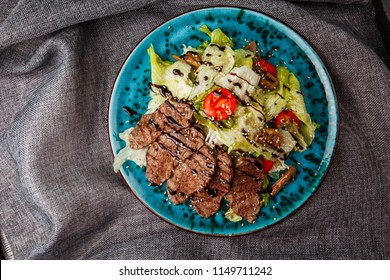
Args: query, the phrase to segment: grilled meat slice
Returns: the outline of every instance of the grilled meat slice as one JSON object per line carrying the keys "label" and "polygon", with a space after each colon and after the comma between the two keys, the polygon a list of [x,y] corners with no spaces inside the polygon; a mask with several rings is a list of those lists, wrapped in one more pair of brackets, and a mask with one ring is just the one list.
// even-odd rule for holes
{"label": "grilled meat slice", "polygon": [[215,214],[219,209],[221,205],[221,201],[224,196],[228,193],[231,187],[231,182],[233,178],[233,164],[228,152],[224,152],[217,155],[217,164],[215,172],[213,177],[209,185],[205,188],[199,191],[194,194],[192,200],[192,204],[195,210],[203,217],[208,218]]}
{"label": "grilled meat slice", "polygon": [[160,185],[170,177],[173,171],[179,163],[184,161],[201,148],[204,144],[204,137],[202,133],[194,127],[182,129],[176,132],[162,134],[149,148],[146,155],[146,175],[150,183],[154,185]]}
{"label": "grilled meat slice", "polygon": [[231,207],[234,213],[245,218],[249,222],[254,222],[260,210],[260,199],[259,195],[264,178],[264,171],[256,165],[256,160],[248,156],[244,156],[236,159],[234,163],[235,169],[235,175],[233,181],[232,188],[229,193],[225,196],[229,203],[230,209]]}
{"label": "grilled meat slice", "polygon": [[175,191],[171,189],[167,186],[167,195],[171,202],[177,205],[180,204],[184,203],[188,198],[188,196],[183,192],[179,191]]}
{"label": "grilled meat slice", "polygon": [[270,145],[276,148],[280,148],[280,147],[282,143],[282,136],[280,132],[276,129],[270,128],[263,128],[255,137],[255,141],[256,141],[264,145]]}
{"label": "grilled meat slice", "polygon": [[201,64],[201,58],[198,53],[190,51],[186,51],[188,52],[183,56],[180,56],[173,54],[172,57],[174,59],[190,65],[196,68],[197,69]]}
{"label": "grilled meat slice", "polygon": [[216,160],[215,156],[211,152],[210,148],[208,146],[204,145],[195,153],[189,158],[182,163],[180,163],[173,173],[170,179],[168,179],[167,184],[168,196],[173,203],[178,204],[182,203],[197,191],[201,190],[208,185],[212,178],[215,170]]}
{"label": "grilled meat slice", "polygon": [[[146,157],[146,176],[151,185],[160,185],[171,176],[172,171],[179,161],[174,159],[174,152],[169,150],[162,144],[158,140],[152,143],[147,152]],[[163,135],[159,137],[163,137]]]}
{"label": "grilled meat slice", "polygon": [[132,132],[129,135],[129,144],[132,149],[140,149],[147,146],[156,141],[159,136],[164,133],[170,133],[190,126],[193,122],[193,108],[189,103],[182,101],[176,101],[172,99],[171,100],[167,100],[162,104],[159,107],[156,111],[150,114],[143,115]]}

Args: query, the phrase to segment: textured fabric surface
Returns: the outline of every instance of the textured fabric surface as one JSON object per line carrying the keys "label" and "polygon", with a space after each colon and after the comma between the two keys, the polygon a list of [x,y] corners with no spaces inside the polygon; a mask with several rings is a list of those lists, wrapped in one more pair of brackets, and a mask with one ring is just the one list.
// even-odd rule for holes
{"label": "textured fabric surface", "polygon": [[[25,259],[378,259],[390,259],[390,186],[389,182],[390,156],[389,150],[390,128],[389,106],[390,82],[389,60],[376,26],[371,1],[316,1],[312,2],[258,1],[201,1],[197,0],[177,1],[88,0],[84,1],[36,0],[6,1],[0,3],[0,231],[1,247],[6,258]],[[209,5],[232,5],[245,6],[271,15],[282,20],[300,32],[320,54],[332,77],[339,101],[340,121],[339,143],[332,167],[319,190],[300,210],[284,221],[264,231],[241,237],[229,238],[206,237],[180,230],[166,223],[147,210],[134,196],[113,169],[107,130],[107,109],[111,88],[118,70],[128,53],[145,34],[163,22],[183,12]]]}

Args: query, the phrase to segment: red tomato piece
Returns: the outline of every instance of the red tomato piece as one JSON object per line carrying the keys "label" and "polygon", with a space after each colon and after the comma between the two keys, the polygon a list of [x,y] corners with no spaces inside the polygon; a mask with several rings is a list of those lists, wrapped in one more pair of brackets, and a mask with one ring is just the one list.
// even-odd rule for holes
{"label": "red tomato piece", "polygon": [[270,73],[275,76],[276,76],[276,69],[272,64],[265,60],[260,58],[261,59],[256,60],[253,64],[253,68],[259,68],[264,70]]}
{"label": "red tomato piece", "polygon": [[300,129],[301,125],[301,122],[297,116],[290,110],[285,110],[278,114],[278,115],[275,120],[275,126],[277,127],[287,122],[295,122]]}
{"label": "red tomato piece", "polygon": [[236,99],[232,93],[232,92],[224,88],[220,88],[213,91],[207,95],[203,103],[203,110],[206,116],[212,119],[218,120],[222,120],[226,119],[233,114],[236,107]]}
{"label": "red tomato piece", "polygon": [[263,159],[261,159],[261,161],[263,168],[264,173],[268,173],[272,168],[274,164],[275,163],[271,160]]}

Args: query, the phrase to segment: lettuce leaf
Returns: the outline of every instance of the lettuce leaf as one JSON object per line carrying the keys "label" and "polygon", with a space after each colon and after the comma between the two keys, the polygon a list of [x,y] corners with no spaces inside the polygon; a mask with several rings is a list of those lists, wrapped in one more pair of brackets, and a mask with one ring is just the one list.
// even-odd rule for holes
{"label": "lettuce leaf", "polygon": [[230,46],[227,46],[222,49],[215,45],[211,44],[207,46],[207,47],[204,51],[202,57],[202,61],[207,62],[216,69],[220,69],[222,73],[227,73],[233,68],[235,63],[234,56],[234,52],[231,48]]}
{"label": "lettuce leaf", "polygon": [[284,66],[276,66],[277,74],[276,76],[279,81],[282,85],[284,85],[293,91],[299,91],[300,89],[300,84],[298,80],[295,75]]}
{"label": "lettuce leaf", "polygon": [[227,219],[232,222],[238,222],[242,220],[242,217],[238,215],[233,212],[233,209],[229,208],[225,213],[224,215],[226,219]]}
{"label": "lettuce leaf", "polygon": [[[191,71],[191,66],[186,63],[179,61],[174,62],[167,61],[163,61],[158,54],[155,53],[153,45],[151,45],[148,50],[148,53],[150,57],[151,65],[151,71],[152,83],[158,85],[165,85],[172,93],[172,95],[180,99],[189,97],[192,91],[193,85],[192,81],[188,78]],[[174,69],[178,69],[183,75],[175,75],[173,72]]]}
{"label": "lettuce leaf", "polygon": [[218,28],[212,31],[206,26],[208,25],[203,25],[198,29],[202,32],[206,33],[210,38],[210,44],[215,44],[222,47],[228,46],[232,47],[233,45],[232,39],[227,36],[220,28]]}
{"label": "lettuce leaf", "polygon": [[314,139],[316,126],[311,120],[310,115],[307,113],[304,101],[303,96],[295,91],[296,92],[292,91],[290,93],[290,97],[287,106],[287,108],[293,111],[294,113],[300,120],[302,122],[300,132],[303,136],[306,144],[309,145],[311,144],[313,139]]}
{"label": "lettuce leaf", "polygon": [[214,86],[214,81],[217,80],[220,75],[220,72],[219,72],[213,67],[205,65],[200,65],[198,69],[196,70],[195,75],[196,86],[193,89],[189,97],[191,100],[196,97],[207,91],[212,87]]}
{"label": "lettuce leaf", "polygon": [[283,94],[279,94],[281,93],[277,91],[275,92],[270,92],[264,95],[262,102],[264,106],[266,121],[269,121],[276,117],[276,116],[286,108],[287,104],[287,100],[285,99]]}
{"label": "lettuce leaf", "polygon": [[261,77],[251,69],[245,66],[241,67],[236,67],[231,70],[228,74],[216,81],[216,84],[220,86],[228,89],[234,93],[238,98],[246,103],[250,102],[253,99],[249,96],[253,96],[256,92],[256,87]]}
{"label": "lettuce leaf", "polygon": [[151,93],[151,99],[148,104],[148,109],[146,113],[146,114],[150,114],[154,112],[161,104],[165,102],[166,99],[162,96],[160,94],[156,94],[152,92]]}
{"label": "lettuce leaf", "polygon": [[279,129],[279,133],[280,132],[282,136],[282,140],[281,147],[280,147],[284,152],[288,154],[289,153],[293,150],[297,143],[297,142],[292,135],[288,131],[281,129]]}
{"label": "lettuce leaf", "polygon": [[212,31],[205,25],[202,25],[199,30],[207,34],[210,38],[210,40],[198,47],[198,53],[202,52],[202,61],[211,63],[212,67],[221,68],[223,73],[229,72],[233,67],[235,63],[234,56],[235,53],[232,49],[233,43],[231,39],[219,28]]}
{"label": "lettuce leaf", "polygon": [[[304,141],[306,145],[310,145],[315,135],[316,124],[310,120],[311,118],[306,109],[306,108],[303,96],[300,92],[300,84],[298,80],[294,74],[284,67],[278,66],[277,69],[277,76],[282,79],[285,84],[289,87],[289,96],[286,108],[292,110],[302,123],[301,128],[299,132],[303,135]],[[299,136],[296,132],[296,136],[300,137]],[[303,141],[298,140],[299,143]],[[300,144],[303,146],[303,143]]]}

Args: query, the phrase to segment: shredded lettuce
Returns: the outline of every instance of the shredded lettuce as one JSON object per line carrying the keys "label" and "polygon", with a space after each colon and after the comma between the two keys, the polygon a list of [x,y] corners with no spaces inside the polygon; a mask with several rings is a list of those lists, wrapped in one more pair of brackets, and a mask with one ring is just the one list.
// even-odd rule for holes
{"label": "shredded lettuce", "polygon": [[216,45],[212,44],[209,44],[205,50],[202,56],[202,61],[207,62],[216,69],[220,69],[222,73],[227,73],[233,68],[235,63],[234,56],[234,51],[230,48],[232,47],[227,46],[222,49]]}
{"label": "shredded lettuce", "polygon": [[263,119],[263,114],[251,106],[242,106],[238,105],[236,109],[233,115],[233,116],[237,117],[238,121],[238,129],[242,131],[243,129],[245,130],[250,134],[254,134],[259,131],[263,127],[265,123]]}
{"label": "shredded lettuce", "polygon": [[311,144],[314,137],[315,130],[316,128],[315,124],[311,121],[310,115],[307,113],[303,97],[301,94],[292,91],[290,94],[290,98],[287,105],[287,108],[293,111],[295,115],[299,118],[302,123],[300,132],[301,132],[307,145]]}
{"label": "shredded lettuce", "polygon": [[276,158],[274,162],[274,164],[272,168],[268,173],[270,177],[274,178],[278,178],[279,176],[280,171],[282,171],[288,168],[289,168],[289,166],[285,164],[284,160],[279,159],[281,158]]}
{"label": "shredded lettuce", "polygon": [[221,69],[222,73],[226,73],[230,71],[234,67],[235,63],[235,51],[232,50],[233,43],[231,39],[224,33],[219,28],[212,31],[205,25],[202,25],[199,30],[205,33],[210,37],[210,41],[207,41],[197,48],[197,52],[202,55],[202,61],[207,62],[216,69]]}
{"label": "shredded lettuce", "polygon": [[234,126],[227,128],[217,123],[215,123],[209,119],[195,112],[194,115],[197,122],[205,128],[206,135],[206,141],[210,146],[219,145],[224,145],[228,147],[228,152],[239,150],[243,152],[246,152],[269,159],[272,157],[272,153],[268,148],[256,143],[254,139],[255,134],[264,126],[264,122],[262,120],[262,115],[257,110],[250,106],[244,106],[238,105],[233,115],[236,121]]}
{"label": "shredded lettuce", "polygon": [[195,75],[195,85],[189,97],[191,100],[196,97],[200,95],[208,90],[213,86],[214,86],[214,81],[219,79],[220,73],[213,67],[205,65],[200,65],[198,69],[196,70]]}
{"label": "shredded lettuce", "polygon": [[289,153],[293,150],[297,143],[297,142],[292,135],[288,131],[281,129],[279,129],[279,133],[280,132],[282,136],[282,140],[281,147],[280,147],[284,152],[288,154]]}
{"label": "shredded lettuce", "polygon": [[[303,148],[306,149],[306,146],[310,145],[314,137],[314,133],[316,126],[314,122],[312,122],[310,116],[307,112],[303,96],[300,92],[300,85],[299,81],[294,74],[285,67],[281,66],[277,66],[277,77],[280,82],[287,87],[289,92],[289,97],[285,108],[292,110],[302,123],[300,131],[292,127],[292,131],[301,147],[304,146]],[[298,134],[302,134],[303,138]],[[303,139],[305,143],[301,143]]]}
{"label": "shredded lettuce", "polygon": [[235,65],[233,66],[238,67],[245,66],[251,69],[252,67],[253,60],[252,60],[254,56],[254,53],[248,50],[240,49],[238,49],[234,51]]}
{"label": "shredded lettuce", "polygon": [[[191,70],[191,66],[188,64],[180,61],[172,62],[168,61],[164,61],[155,53],[153,45],[151,45],[148,50],[151,62],[151,69],[152,83],[158,85],[165,85],[172,93],[172,95],[178,98],[188,98],[192,92],[193,84],[189,77]],[[172,71],[176,69],[184,75],[175,75]],[[154,93],[157,95],[159,93]]]}
{"label": "shredded lettuce", "polygon": [[225,218],[232,222],[238,222],[242,220],[242,217],[238,215],[233,212],[233,209],[229,208],[225,213]]}
{"label": "shredded lettuce", "polygon": [[203,50],[196,48],[193,47],[188,45],[187,47],[184,43],[183,45],[183,53],[181,54],[185,55],[188,52],[193,52],[197,53],[201,55],[203,52]]}
{"label": "shredded lettuce", "polygon": [[299,128],[295,122],[291,122],[293,123],[287,123],[285,124],[285,128],[296,141],[296,150],[300,150],[302,151],[306,149],[307,148],[307,144],[303,135],[299,129]]}
{"label": "shredded lettuce", "polygon": [[261,77],[251,69],[245,66],[240,67],[236,67],[231,70],[232,71],[215,82],[220,86],[228,89],[234,93],[239,99],[245,101],[246,104],[252,100],[251,96],[255,94],[257,85]]}
{"label": "shredded lettuce", "polygon": [[286,108],[287,102],[283,95],[278,92],[270,92],[266,94],[265,94],[263,103],[265,112],[266,121],[269,121],[274,118],[281,112]]}

